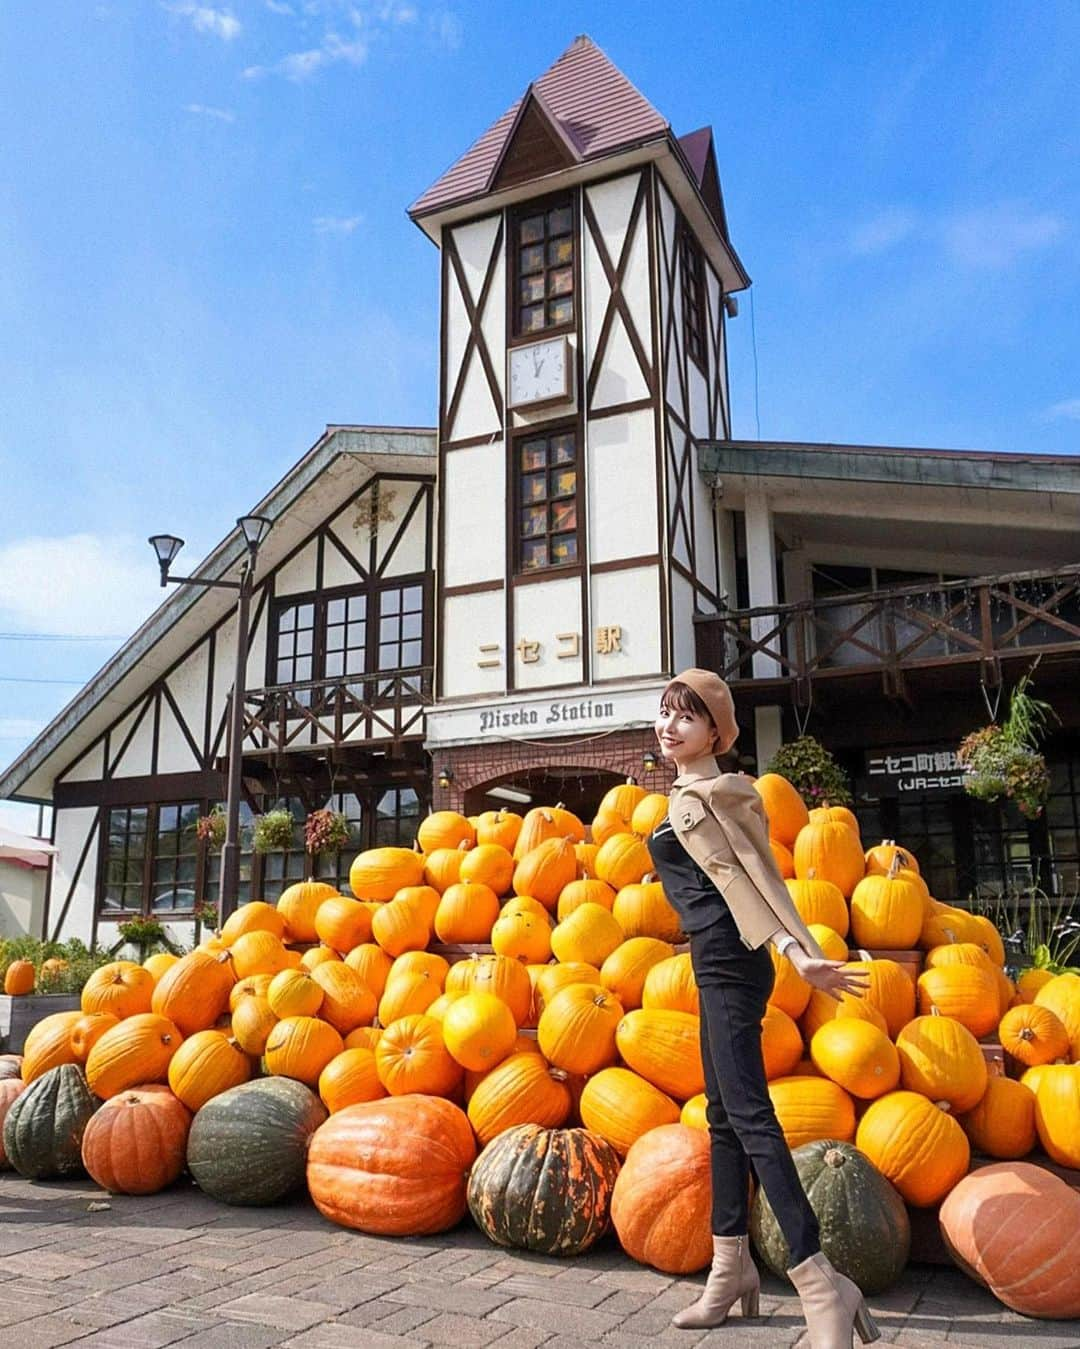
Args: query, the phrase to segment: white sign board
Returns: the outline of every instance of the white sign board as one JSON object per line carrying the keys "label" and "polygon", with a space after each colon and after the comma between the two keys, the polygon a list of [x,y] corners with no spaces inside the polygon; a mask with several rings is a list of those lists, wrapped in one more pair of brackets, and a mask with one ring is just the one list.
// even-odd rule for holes
{"label": "white sign board", "polygon": [[487,700],[466,706],[432,707],[427,711],[425,747],[431,749],[509,739],[543,739],[617,729],[651,726],[657,714],[663,682],[645,688],[613,690],[598,688],[572,694],[551,693]]}

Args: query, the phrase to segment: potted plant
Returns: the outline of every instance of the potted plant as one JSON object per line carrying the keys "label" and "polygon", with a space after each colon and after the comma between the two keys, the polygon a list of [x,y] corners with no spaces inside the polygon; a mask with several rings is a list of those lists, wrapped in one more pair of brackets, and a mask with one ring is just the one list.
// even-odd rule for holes
{"label": "potted plant", "polygon": [[0,1052],[20,1053],[26,1036],[36,1023],[55,1012],[78,1010],[83,986],[93,971],[113,958],[108,951],[89,949],[76,938],[62,944],[25,936],[11,939],[0,939],[0,977],[13,960],[29,960],[35,968],[35,984],[32,992],[21,995],[0,994]]}
{"label": "potted plant", "polygon": [[318,809],[308,815],[305,824],[305,845],[307,853],[314,857],[322,854],[339,852],[350,844],[352,834],[351,827],[344,814],[325,809]]}
{"label": "potted plant", "polygon": [[227,817],[222,810],[216,808],[208,814],[199,817],[196,826],[197,837],[201,842],[205,842],[212,851],[219,851],[223,845],[226,837],[227,827]]}
{"label": "potted plant", "polygon": [[805,734],[781,746],[767,765],[765,771],[778,774],[788,780],[795,788],[809,809],[827,804],[850,806],[853,800],[846,775],[830,753],[815,737]]}
{"label": "potted plant", "polygon": [[989,802],[1003,798],[1013,801],[1025,817],[1034,819],[1041,815],[1049,795],[1050,780],[1046,760],[1037,747],[1048,717],[1055,714],[1049,703],[1036,698],[1029,692],[1035,665],[1018,682],[1011,695],[1008,716],[1002,725],[993,722],[970,733],[959,745],[957,757],[964,770],[964,790],[973,798]]}
{"label": "potted plant", "polygon": [[291,812],[285,809],[275,809],[255,817],[253,831],[253,846],[255,851],[261,854],[288,850],[293,844],[294,819]]}
{"label": "potted plant", "polygon": [[136,946],[139,952],[138,959],[141,964],[153,952],[160,949],[176,954],[177,950],[174,944],[169,939],[165,929],[159,920],[151,918],[134,917],[118,925],[117,934],[120,939],[112,949],[113,956],[125,944]]}

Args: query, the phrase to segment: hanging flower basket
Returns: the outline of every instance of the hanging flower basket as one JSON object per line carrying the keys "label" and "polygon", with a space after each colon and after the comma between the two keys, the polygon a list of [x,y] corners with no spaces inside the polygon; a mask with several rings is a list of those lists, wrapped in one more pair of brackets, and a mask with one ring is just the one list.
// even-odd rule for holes
{"label": "hanging flower basket", "polygon": [[225,813],[215,809],[208,814],[200,817],[196,824],[196,831],[199,841],[206,843],[211,850],[217,851],[223,846],[227,831],[227,819]]}
{"label": "hanging flower basket", "polygon": [[853,799],[846,775],[828,750],[813,736],[803,735],[781,747],[767,765],[765,771],[778,774],[791,782],[809,809],[826,804],[850,806]]}
{"label": "hanging flower basket", "polygon": [[1034,698],[1029,692],[1034,666],[1019,681],[1011,694],[1009,716],[1001,726],[994,722],[969,734],[958,747],[957,758],[964,770],[964,790],[974,799],[991,802],[1004,798],[1013,801],[1025,817],[1034,819],[1041,815],[1049,795],[1050,777],[1045,758],[1037,748],[1037,741],[1044,729],[1047,716],[1054,715],[1050,704]]}
{"label": "hanging flower basket", "polygon": [[293,843],[294,819],[289,810],[279,809],[270,811],[256,817],[253,828],[253,847],[256,852],[262,854],[290,849]]}
{"label": "hanging flower basket", "polygon": [[351,827],[345,815],[325,809],[312,811],[307,817],[305,827],[305,841],[306,851],[313,856],[339,852],[350,843],[352,835]]}

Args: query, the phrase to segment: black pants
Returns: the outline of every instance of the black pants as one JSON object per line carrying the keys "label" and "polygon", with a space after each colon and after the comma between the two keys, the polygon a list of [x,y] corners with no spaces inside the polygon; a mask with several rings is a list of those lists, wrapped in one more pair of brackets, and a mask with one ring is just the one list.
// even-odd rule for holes
{"label": "black pants", "polygon": [[792,1266],[820,1251],[818,1222],[806,1198],[768,1094],[761,1045],[761,1023],[774,978],[772,963],[765,946],[752,951],[743,946],[730,914],[726,914],[704,931],[691,934],[691,958],[700,998],[700,1036],[705,1079],[711,1152],[712,1233],[721,1236],[743,1235],[748,1231],[748,1185],[751,1169],[764,1189],[790,1248]]}

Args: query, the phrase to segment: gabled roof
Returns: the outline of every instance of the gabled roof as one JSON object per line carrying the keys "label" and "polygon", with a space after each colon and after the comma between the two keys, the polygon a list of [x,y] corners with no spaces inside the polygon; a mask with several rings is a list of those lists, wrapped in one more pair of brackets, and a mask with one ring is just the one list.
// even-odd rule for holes
{"label": "gabled roof", "polygon": [[481,195],[492,189],[499,165],[516,128],[520,110],[532,94],[556,122],[562,139],[575,149],[581,161],[600,158],[646,140],[664,137],[670,130],[667,122],[589,37],[580,35],[547,71],[410,207],[409,216],[417,217]]}
{"label": "gabled roof", "polygon": [[726,242],[730,243],[720,184],[713,133],[710,125],[680,137],[679,145],[707,208],[720,230]]}

